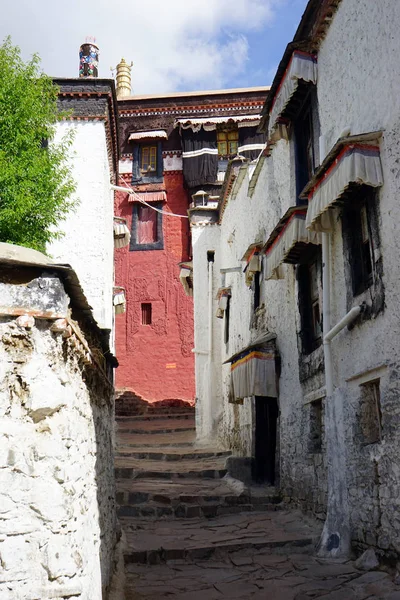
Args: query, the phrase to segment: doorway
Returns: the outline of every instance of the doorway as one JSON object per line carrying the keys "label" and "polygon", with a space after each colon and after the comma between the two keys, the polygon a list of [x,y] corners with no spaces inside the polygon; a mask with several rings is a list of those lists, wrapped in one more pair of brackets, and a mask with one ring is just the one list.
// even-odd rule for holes
{"label": "doorway", "polygon": [[260,483],[275,484],[276,476],[276,460],[277,430],[278,414],[279,412],[277,398],[269,397],[255,396],[255,449],[253,467],[253,478],[255,482]]}

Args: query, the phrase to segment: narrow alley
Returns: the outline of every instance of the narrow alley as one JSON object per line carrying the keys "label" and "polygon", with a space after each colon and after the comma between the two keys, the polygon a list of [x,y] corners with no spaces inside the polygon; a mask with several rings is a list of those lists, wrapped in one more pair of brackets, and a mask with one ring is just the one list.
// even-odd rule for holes
{"label": "narrow alley", "polygon": [[297,511],[284,506],[276,490],[265,486],[247,486],[227,475],[226,460],[230,453],[215,447],[199,447],[195,441],[194,409],[187,406],[148,406],[144,403],[137,406],[136,415],[118,416],[116,467],[118,511],[126,542],[124,554],[126,574],[126,600],[157,600],[167,598],[178,600],[216,600],[224,598],[298,600],[323,597],[327,600],[373,599],[400,600],[400,593],[388,573],[377,571],[362,572],[352,561],[329,561],[315,557],[315,545],[321,532],[321,524]]}

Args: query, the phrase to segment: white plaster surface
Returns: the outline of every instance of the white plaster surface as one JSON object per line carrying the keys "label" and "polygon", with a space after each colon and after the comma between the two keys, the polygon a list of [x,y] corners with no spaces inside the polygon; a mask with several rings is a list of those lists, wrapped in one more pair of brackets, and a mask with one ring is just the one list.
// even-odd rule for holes
{"label": "white plaster surface", "polygon": [[[352,135],[382,129],[381,156],[385,183],[379,191],[378,207],[385,307],[377,316],[342,331],[333,341],[334,384],[340,391],[343,404],[343,436],[345,449],[340,463],[346,471],[352,539],[367,545],[375,545],[384,550],[400,551],[400,475],[398,422],[400,415],[398,403],[400,371],[398,300],[400,292],[399,178],[400,150],[400,64],[398,60],[398,24],[400,20],[400,3],[390,1],[342,0],[319,51],[317,88],[321,134],[326,137],[328,152],[346,126],[350,126]],[[227,357],[245,346],[261,332],[267,330],[276,333],[278,350],[282,361],[279,385],[280,427],[280,481],[283,494],[323,518],[327,500],[326,438],[323,434],[322,453],[310,452],[310,404],[304,403],[304,398],[325,386],[322,346],[307,357],[301,356],[298,334],[301,330],[295,265],[282,265],[286,276],[283,280],[262,282],[261,306],[256,316],[252,316],[252,293],[245,285],[244,274],[226,274],[226,284],[232,287],[229,345],[222,343],[223,321],[215,318],[213,345],[222,349],[220,355],[214,354],[214,390],[221,388],[221,396],[213,399],[217,407],[216,422],[207,426],[207,431],[218,427],[219,439],[239,456],[251,456],[254,440],[253,399],[245,399],[242,406],[228,404],[229,367],[221,364]],[[229,199],[220,225],[193,229],[195,328],[196,346],[207,337],[206,264],[206,242],[215,243],[220,268],[237,266],[250,243],[266,239],[288,208],[296,203],[293,141],[280,140],[274,147],[271,156],[264,161],[253,197],[248,196],[249,177],[245,178],[235,199]],[[332,325],[342,318],[350,308],[363,301],[372,304],[369,292],[353,299],[342,235],[342,224],[339,212],[332,237]],[[350,379],[374,369],[380,374],[383,440],[377,444],[363,445],[359,427],[360,395],[359,381]],[[198,418],[201,422],[209,408],[203,410],[204,377],[196,366]],[[383,365],[388,365],[387,371],[378,369]]]}
{"label": "white plaster surface", "polygon": [[113,193],[110,188],[110,172],[107,152],[104,122],[79,122],[63,121],[58,126],[57,135],[61,137],[68,130],[74,130],[73,156],[72,161],[73,175],[77,184],[76,196],[80,202],[75,211],[68,214],[66,220],[60,223],[59,229],[66,235],[51,244],[47,250],[49,255],[57,262],[69,263],[77,273],[85,293],[93,309],[95,318],[100,326],[113,330],[113,309],[112,298],[114,269],[113,264],[114,251],[113,230]]}
{"label": "white plaster surface", "polygon": [[72,344],[72,337],[68,341],[50,331],[51,322],[37,321],[32,330],[17,326],[15,319],[3,317],[0,322],[0,599],[5,600],[39,600],[75,597],[84,600],[103,600],[112,575],[116,537],[116,518],[113,467],[113,406],[110,388],[103,390],[100,377],[95,388],[83,381],[81,364]]}

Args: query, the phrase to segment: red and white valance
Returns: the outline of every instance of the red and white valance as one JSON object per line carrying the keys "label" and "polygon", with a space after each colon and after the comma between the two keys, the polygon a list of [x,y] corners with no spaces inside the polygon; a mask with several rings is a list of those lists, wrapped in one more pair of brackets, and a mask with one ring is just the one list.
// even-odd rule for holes
{"label": "red and white valance", "polygon": [[278,397],[276,370],[275,368],[276,352],[275,334],[262,334],[259,339],[228,359],[224,364],[231,363],[231,375],[229,397],[229,402],[235,402],[236,399],[247,398],[254,396]]}
{"label": "red and white valance", "polygon": [[211,131],[216,130],[218,125],[228,125],[232,123],[236,123],[239,129],[240,128],[258,125],[260,121],[260,115],[240,115],[236,116],[225,116],[217,117],[195,118],[187,118],[177,119],[175,123],[175,127],[179,126],[182,129],[192,129],[193,132],[199,132],[202,128],[206,131]]}
{"label": "red and white valance", "polygon": [[296,264],[304,244],[313,244],[317,245],[321,243],[320,234],[306,229],[306,209],[302,207],[290,209],[291,216],[285,215],[281,220],[270,237],[265,246],[266,262],[266,268],[265,279],[280,279],[284,277],[283,271],[281,266],[284,262]]}
{"label": "red and white valance", "polygon": [[149,131],[143,131],[135,132],[131,133],[129,137],[129,141],[139,141],[147,139],[166,139],[168,138],[166,130],[151,130]]}
{"label": "red and white valance", "polygon": [[245,281],[247,286],[250,287],[253,281],[255,273],[261,271],[261,258],[260,251],[262,247],[262,242],[258,242],[250,245],[242,258],[242,261],[246,261],[246,266],[244,270],[245,274]]}
{"label": "red and white valance", "polygon": [[124,247],[128,245],[130,241],[130,232],[125,219],[120,217],[114,217],[113,233],[114,233],[114,248],[120,248]]}
{"label": "red and white valance", "polygon": [[122,314],[126,312],[126,300],[125,289],[122,287],[116,286],[118,287],[114,287],[113,294],[113,302],[115,313],[116,314]]}
{"label": "red and white valance", "polygon": [[131,202],[139,202],[139,203],[143,201],[151,203],[152,202],[164,202],[167,200],[166,191],[154,191],[152,192],[136,192],[129,195],[128,201]]}
{"label": "red and white valance", "polygon": [[179,263],[180,269],[180,276],[179,274],[180,281],[184,289],[187,296],[193,296],[193,262],[189,262],[185,263]]}
{"label": "red and white valance", "polygon": [[269,129],[269,135],[270,137],[277,124],[278,119],[284,112],[292,97],[295,93],[301,80],[315,84],[317,81],[317,57],[312,54],[296,50],[292,55],[286,70],[274,98],[270,112]]}
{"label": "red and white valance", "polygon": [[310,230],[318,232],[329,231],[333,228],[332,209],[339,204],[341,198],[351,184],[362,184],[374,187],[380,187],[383,183],[383,177],[379,146],[365,144],[349,143],[344,145],[339,153],[332,160],[331,164],[321,172],[317,172],[311,183],[311,189],[309,184],[306,189],[309,202],[306,221],[306,227]]}

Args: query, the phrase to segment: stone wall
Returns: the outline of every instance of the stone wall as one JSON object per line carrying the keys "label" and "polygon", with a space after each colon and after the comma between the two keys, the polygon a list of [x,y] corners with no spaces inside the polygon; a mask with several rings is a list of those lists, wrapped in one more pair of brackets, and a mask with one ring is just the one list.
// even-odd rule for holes
{"label": "stone wall", "polygon": [[0,597],[5,600],[26,599],[33,600],[75,598],[86,600],[105,600],[111,582],[116,556],[117,532],[113,464],[113,432],[114,410],[112,380],[104,357],[105,351],[101,332],[94,324],[83,295],[73,298],[65,290],[63,276],[50,267],[44,271],[34,267],[9,264],[1,267],[0,292]]}
{"label": "stone wall", "polygon": [[[342,0],[319,49],[317,90],[320,127],[328,153],[346,127],[353,136],[381,129],[380,150],[385,185],[378,190],[377,207],[378,238],[373,232],[376,252],[381,266],[379,289],[379,309],[374,310],[376,286],[354,298],[349,275],[349,256],[342,232],[342,214],[337,211],[331,242],[332,269],[331,324],[335,324],[353,307],[364,302],[371,307],[353,327],[344,329],[332,342],[335,397],[342,410],[339,435],[343,442],[341,481],[348,494],[349,517],[352,541],[361,546],[374,545],[384,553],[400,553],[398,516],[400,480],[398,411],[399,383],[399,336],[398,299],[400,291],[398,173],[400,158],[400,132],[398,83],[400,72],[395,43],[400,6],[388,0],[373,4],[367,0]],[[222,375],[221,396],[214,401],[224,409],[217,422],[220,440],[241,457],[252,455],[254,440],[254,399],[246,398],[241,406],[228,404],[229,367],[222,364],[227,357],[244,347],[263,330],[277,334],[277,346],[281,359],[279,386],[280,432],[280,483],[283,497],[324,518],[327,503],[328,477],[327,435],[330,431],[327,422],[323,348],[319,347],[306,356],[301,352],[299,296],[295,265],[283,264],[284,279],[261,282],[261,307],[252,315],[253,293],[246,287],[243,274],[231,273],[225,283],[231,287],[231,338],[228,345],[222,344],[222,323],[215,325],[215,343],[221,343],[220,368]],[[248,245],[260,241],[265,242],[287,209],[296,204],[293,135],[287,140],[281,139],[263,161],[254,190],[254,164],[249,167],[240,187],[229,198],[220,225],[209,226],[220,231],[219,263],[221,267],[237,267]],[[379,437],[376,411],[372,411],[371,399],[373,392],[379,395],[381,415]],[[194,287],[195,315],[201,314],[196,304],[199,300],[205,313],[205,294]],[[194,245],[194,276],[196,281],[196,264],[205,276],[206,256],[197,257]],[[322,426],[320,443],[315,444],[316,413],[319,409]],[[199,398],[200,413],[208,403]],[[195,329],[205,327],[205,316]]]}

